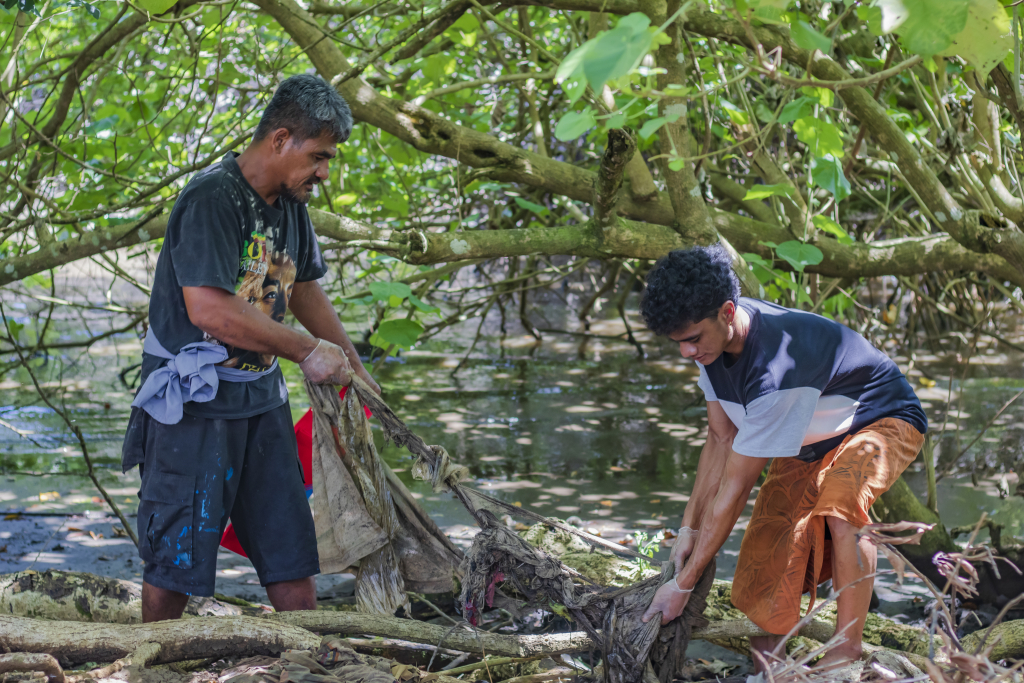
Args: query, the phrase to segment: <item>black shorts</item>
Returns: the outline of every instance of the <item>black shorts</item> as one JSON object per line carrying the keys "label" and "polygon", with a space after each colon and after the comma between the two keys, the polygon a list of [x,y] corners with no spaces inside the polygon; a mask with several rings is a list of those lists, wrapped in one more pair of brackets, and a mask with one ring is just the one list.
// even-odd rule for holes
{"label": "black shorts", "polygon": [[145,562],[144,581],[154,586],[191,595],[210,596],[214,593],[217,554],[222,535],[229,518],[241,544],[255,568],[262,585],[308,577],[320,573],[313,520],[305,492],[288,402],[278,408],[246,419],[208,419],[185,414],[177,425],[163,425],[138,408],[132,408],[122,454],[122,466],[125,471],[138,463],[142,480],[138,516],[139,554]]}

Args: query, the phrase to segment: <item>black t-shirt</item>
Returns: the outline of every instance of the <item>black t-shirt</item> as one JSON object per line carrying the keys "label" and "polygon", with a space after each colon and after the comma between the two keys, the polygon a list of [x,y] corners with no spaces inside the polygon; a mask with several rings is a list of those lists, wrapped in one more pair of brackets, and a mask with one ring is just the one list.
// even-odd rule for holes
{"label": "black t-shirt", "polygon": [[[283,321],[294,283],[320,279],[327,271],[305,205],[280,198],[271,206],[249,185],[238,166],[235,153],[230,153],[220,162],[192,178],[173,207],[156,269],[149,311],[151,333],[173,355],[185,345],[203,340],[220,344],[190,322],[181,287],[217,287],[242,297],[278,322]],[[185,402],[183,412],[195,416],[219,419],[245,418],[271,410],[285,403],[289,394],[280,368],[252,382],[220,382],[217,397],[206,403]],[[229,358],[220,365],[243,370],[264,371],[273,364],[274,356],[228,346]],[[144,353],[140,382],[144,382],[150,373],[167,362],[163,359]]]}

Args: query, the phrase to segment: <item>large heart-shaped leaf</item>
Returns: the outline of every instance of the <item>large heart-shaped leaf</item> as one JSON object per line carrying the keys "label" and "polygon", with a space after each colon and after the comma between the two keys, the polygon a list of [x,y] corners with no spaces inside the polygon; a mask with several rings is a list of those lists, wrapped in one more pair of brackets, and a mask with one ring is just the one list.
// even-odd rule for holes
{"label": "large heart-shaped leaf", "polygon": [[794,240],[791,240],[778,245],[776,252],[777,256],[785,260],[796,270],[802,272],[807,265],[816,265],[823,260],[823,253],[815,246]]}
{"label": "large heart-shaped leaf", "polygon": [[413,345],[425,329],[419,323],[409,319],[398,319],[382,322],[377,332],[371,337],[370,343],[381,348],[387,348],[390,344],[403,349],[407,349]]}

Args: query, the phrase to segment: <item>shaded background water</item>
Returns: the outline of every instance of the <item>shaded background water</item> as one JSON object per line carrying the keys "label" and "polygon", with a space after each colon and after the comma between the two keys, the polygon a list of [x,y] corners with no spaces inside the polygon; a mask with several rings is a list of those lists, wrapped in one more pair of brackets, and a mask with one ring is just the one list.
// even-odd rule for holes
{"label": "shaded background water", "polygon": [[[584,527],[614,540],[677,525],[690,492],[706,426],[706,407],[696,383],[696,365],[679,358],[673,345],[639,334],[648,358],[641,360],[633,346],[614,338],[625,330],[619,319],[595,322],[589,339],[565,334],[547,334],[539,344],[531,337],[500,337],[486,332],[468,359],[463,356],[477,326],[471,320],[374,371],[389,404],[426,442],[444,445],[455,461],[468,466],[477,486],[506,500],[557,518],[578,517]],[[79,446],[59,416],[42,404],[24,368],[9,372],[0,383],[0,509],[33,514],[0,522],[0,571],[47,567],[81,569],[136,579],[141,571],[128,540],[114,536],[112,520],[101,515],[106,508],[86,476]],[[126,514],[136,511],[138,472],[120,473],[120,449],[132,394],[127,385],[136,373],[120,374],[140,361],[141,344],[130,332],[61,357],[52,356],[37,370],[45,390],[63,386],[58,396],[83,432],[105,486]],[[1022,359],[982,345],[965,373],[952,357],[916,356],[909,375],[937,433],[950,412],[939,448],[952,452],[970,444],[1005,402],[1024,387]],[[1024,517],[1024,500],[1015,494],[1016,476],[1010,473],[992,478],[948,477],[939,482],[939,510],[947,527],[973,523],[983,510],[1005,527],[1004,535],[1019,535]],[[411,478],[409,454],[392,446],[381,453],[456,543],[469,544],[473,531],[471,516],[449,495],[439,495]],[[971,451],[981,466],[1013,461],[1024,433],[1024,405],[1014,403],[990,426]],[[263,596],[246,561],[225,551],[217,590],[259,599]],[[884,577],[877,590],[887,612],[900,612],[919,588],[911,585],[899,591]],[[749,506],[719,557],[719,577],[731,577]],[[297,367],[284,361],[296,418],[308,407]],[[925,487],[920,461],[907,475],[920,495]],[[554,327],[566,323],[557,303],[544,309]],[[68,341],[86,333],[65,322]],[[357,331],[361,321],[350,320],[347,327]],[[88,515],[69,520],[68,512]],[[905,371],[909,360],[896,358]],[[634,316],[633,329],[643,329]],[[664,547],[655,557],[668,557]]]}

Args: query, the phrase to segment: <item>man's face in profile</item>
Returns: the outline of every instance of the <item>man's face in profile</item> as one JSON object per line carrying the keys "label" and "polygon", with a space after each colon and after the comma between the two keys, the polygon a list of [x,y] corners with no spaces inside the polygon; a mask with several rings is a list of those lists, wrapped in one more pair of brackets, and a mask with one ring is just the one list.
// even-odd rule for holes
{"label": "man's face in profile", "polygon": [[327,133],[318,138],[302,140],[290,135],[279,152],[278,167],[282,177],[279,190],[282,197],[303,204],[309,203],[314,187],[328,178],[329,172],[328,164],[337,154],[337,142],[331,134]]}

